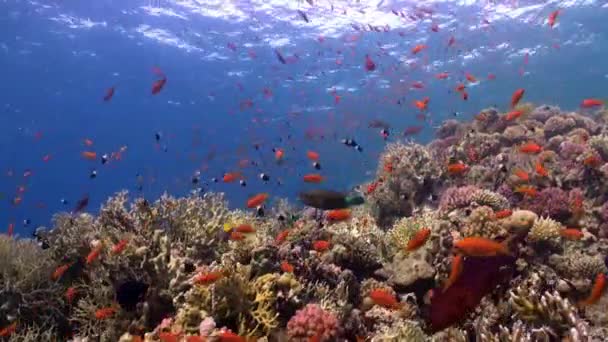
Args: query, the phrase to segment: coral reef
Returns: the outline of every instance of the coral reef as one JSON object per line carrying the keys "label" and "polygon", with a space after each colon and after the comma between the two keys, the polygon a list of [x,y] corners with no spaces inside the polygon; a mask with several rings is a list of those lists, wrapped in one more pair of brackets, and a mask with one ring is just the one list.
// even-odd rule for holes
{"label": "coral reef", "polygon": [[594,119],[578,113],[564,113],[558,107],[520,105],[521,117],[511,120],[494,108],[483,110],[473,122],[445,121],[437,130],[437,139],[426,146],[410,143],[389,143],[382,154],[375,177],[362,187],[365,204],[350,208],[348,219],[329,221],[327,213],[317,209],[301,209],[281,200],[265,209],[265,217],[249,211],[230,210],[222,194],[208,193],[177,198],[165,195],[153,202],[121,192],[110,198],[97,213],[56,213],[51,228],[39,227],[33,240],[0,235],[0,337],[16,341],[135,341],[191,341],[201,337],[211,341],[240,337],[271,341],[524,341],[599,341],[608,340],[608,297],[603,296],[608,263],[608,138],[604,127],[605,113]]}

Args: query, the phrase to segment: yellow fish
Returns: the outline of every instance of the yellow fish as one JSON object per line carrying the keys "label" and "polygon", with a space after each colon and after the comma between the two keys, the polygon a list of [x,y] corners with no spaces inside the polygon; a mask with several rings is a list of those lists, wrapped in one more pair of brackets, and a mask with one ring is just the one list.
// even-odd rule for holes
{"label": "yellow fish", "polygon": [[229,232],[233,229],[233,225],[232,224],[227,222],[228,223],[224,223],[223,228],[225,232]]}

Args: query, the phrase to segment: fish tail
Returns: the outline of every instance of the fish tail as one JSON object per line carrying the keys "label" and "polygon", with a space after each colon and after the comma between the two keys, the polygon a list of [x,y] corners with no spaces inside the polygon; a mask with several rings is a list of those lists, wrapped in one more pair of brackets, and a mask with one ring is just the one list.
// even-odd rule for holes
{"label": "fish tail", "polygon": [[359,205],[363,204],[365,201],[363,197],[361,196],[349,196],[345,198],[345,201],[348,206]]}

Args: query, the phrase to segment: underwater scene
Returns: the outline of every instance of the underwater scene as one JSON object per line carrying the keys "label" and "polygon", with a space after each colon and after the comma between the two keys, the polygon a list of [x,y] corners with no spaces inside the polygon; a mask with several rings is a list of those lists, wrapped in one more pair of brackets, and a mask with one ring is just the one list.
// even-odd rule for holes
{"label": "underwater scene", "polygon": [[0,66],[2,70],[0,133],[0,341],[147,342],[326,342],[330,341],[483,342],[608,342],[608,149],[608,3],[604,0],[427,0],[423,1],[371,0],[0,0]]}

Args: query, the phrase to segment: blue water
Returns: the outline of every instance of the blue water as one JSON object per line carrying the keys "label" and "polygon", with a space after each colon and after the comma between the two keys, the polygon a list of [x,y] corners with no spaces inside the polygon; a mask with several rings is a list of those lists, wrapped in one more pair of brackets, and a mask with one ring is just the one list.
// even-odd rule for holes
{"label": "blue water", "polygon": [[[165,191],[180,196],[192,190],[191,176],[199,169],[204,190],[225,192],[233,207],[242,207],[249,196],[261,192],[294,200],[298,191],[316,187],[301,182],[302,174],[314,172],[305,154],[308,149],[320,152],[325,187],[344,191],[374,176],[378,156],[385,144],[377,129],[368,128],[369,119],[381,119],[393,125],[389,141],[404,140],[399,134],[407,126],[425,124],[425,129],[413,139],[424,144],[433,138],[433,128],[447,118],[470,119],[482,108],[494,105],[505,111],[515,88],[526,88],[525,101],[554,104],[574,110],[585,97],[605,97],[608,84],[608,6],[602,1],[535,2],[519,1],[497,4],[482,2],[406,2],[386,1],[334,2],[333,12],[329,3],[286,1],[188,1],[27,1],[5,0],[0,3],[0,58],[3,86],[0,95],[0,229],[14,221],[19,235],[28,235],[37,225],[48,225],[54,212],[71,210],[84,194],[90,194],[89,211],[95,211],[113,192],[124,189],[153,200]],[[239,160],[255,161],[259,166],[242,169],[248,185],[211,183],[210,179],[238,169]],[[121,160],[105,164],[83,159],[80,152],[93,149],[99,156],[117,151],[126,145]],[[469,99],[465,102],[452,90],[467,71],[480,80],[480,84],[468,87]],[[430,96],[428,121],[418,121],[412,102]],[[167,84],[158,95],[151,94],[155,65],[167,75]],[[390,12],[421,13],[419,7],[434,10],[419,20],[401,19]],[[355,138],[365,150],[362,154],[339,143],[343,137]],[[388,32],[358,31],[351,25],[388,27]],[[286,149],[285,163],[275,163],[272,147]],[[545,20],[556,9],[563,9],[553,30]],[[369,54],[378,67],[373,72],[365,71],[364,59]],[[426,44],[429,48],[414,57],[410,51],[415,44]],[[117,87],[112,101],[102,102],[107,87]],[[276,59],[275,48],[293,62],[282,64]],[[271,181],[264,184],[257,176],[261,171],[271,175]],[[309,130],[322,133],[325,139],[305,137]],[[439,81],[433,75],[446,71],[451,79]],[[305,23],[295,9],[305,11],[312,23]],[[414,81],[422,81],[426,88],[419,90],[409,87]],[[241,102],[251,99],[253,107],[240,110]],[[143,176],[142,191],[138,191],[137,174]],[[159,131],[163,135],[158,147],[154,135]],[[457,42],[452,48],[446,43],[453,35]],[[94,168],[99,174],[94,180],[88,177]],[[439,32],[431,32],[432,23],[439,24]],[[92,147],[83,145],[86,137],[94,142]],[[264,87],[272,91],[272,97],[264,96]],[[16,196],[23,198],[19,205],[12,204]],[[32,170],[32,176],[23,177],[25,170]],[[341,99],[336,104],[332,88]],[[492,72],[496,80],[485,78]],[[50,153],[48,163],[41,159]]]}

